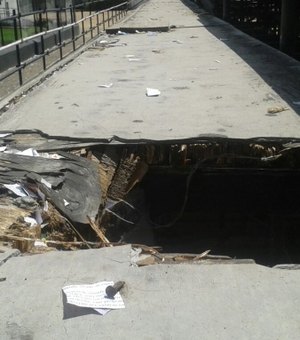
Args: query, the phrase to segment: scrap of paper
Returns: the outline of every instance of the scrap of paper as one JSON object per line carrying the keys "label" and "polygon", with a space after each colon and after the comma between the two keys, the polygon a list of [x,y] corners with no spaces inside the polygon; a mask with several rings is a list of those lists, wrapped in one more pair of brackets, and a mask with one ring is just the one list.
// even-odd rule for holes
{"label": "scrap of paper", "polygon": [[66,286],[62,288],[66,296],[68,303],[81,307],[93,308],[102,310],[113,309],[120,309],[125,308],[123,300],[120,294],[121,293],[117,293],[113,299],[109,299],[106,295],[105,290],[107,286],[115,284],[110,281],[105,281],[86,285],[74,285]]}

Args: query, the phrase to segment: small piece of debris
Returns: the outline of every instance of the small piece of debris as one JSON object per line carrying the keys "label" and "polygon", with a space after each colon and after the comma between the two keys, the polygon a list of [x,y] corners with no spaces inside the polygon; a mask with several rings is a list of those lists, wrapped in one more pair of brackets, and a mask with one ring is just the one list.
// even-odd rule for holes
{"label": "small piece of debris", "polygon": [[160,91],[158,89],[148,88],[146,90],[146,95],[149,97],[153,97],[158,96],[160,95]]}
{"label": "small piece of debris", "polygon": [[289,110],[289,108],[282,106],[276,106],[274,107],[268,108],[268,113],[275,114],[273,113],[278,113]]}
{"label": "small piece of debris", "polygon": [[110,84],[103,84],[97,86],[100,88],[111,88],[113,85],[113,83],[108,83]]}
{"label": "small piece of debris", "polygon": [[180,40],[173,40],[172,42],[179,44],[183,44],[184,43]]}

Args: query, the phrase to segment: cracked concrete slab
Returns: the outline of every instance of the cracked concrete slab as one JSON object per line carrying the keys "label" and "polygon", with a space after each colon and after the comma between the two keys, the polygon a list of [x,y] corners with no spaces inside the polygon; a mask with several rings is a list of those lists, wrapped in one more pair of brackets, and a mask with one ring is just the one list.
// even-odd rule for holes
{"label": "cracked concrete slab", "polygon": [[[299,270],[292,271],[268,268],[254,264],[201,264],[157,265],[142,267],[132,267],[130,263],[131,245],[119,247],[73,252],[54,252],[41,255],[16,257],[7,262],[1,269],[1,275],[7,278],[1,285],[1,300],[0,339],[99,339],[99,335],[105,339],[182,339],[188,335],[189,339],[214,339],[298,339],[300,320]],[[91,283],[105,280],[125,280],[126,286],[122,293],[126,309],[113,311],[104,316],[89,314],[63,320],[64,314],[61,289],[64,285]]]}

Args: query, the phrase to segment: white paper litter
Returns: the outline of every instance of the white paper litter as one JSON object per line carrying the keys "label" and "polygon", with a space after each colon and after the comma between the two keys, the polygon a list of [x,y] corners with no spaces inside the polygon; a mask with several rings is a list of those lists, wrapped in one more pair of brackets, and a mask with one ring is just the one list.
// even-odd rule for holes
{"label": "white paper litter", "polygon": [[23,188],[20,184],[4,184],[3,186],[14,193],[15,194],[20,197],[23,197],[28,196],[25,192]]}
{"label": "white paper litter", "polygon": [[26,216],[28,217],[24,217],[24,221],[28,224],[30,224],[30,227],[32,227],[38,224],[36,220],[34,218],[30,217]]}
{"label": "white paper litter", "polygon": [[37,157],[39,156],[39,153],[34,149],[32,148],[28,148],[30,149],[25,149],[27,150],[17,152],[17,154],[26,156]]}
{"label": "white paper litter", "polygon": [[135,55],[130,54],[128,55],[124,56],[127,58],[135,58]]}
{"label": "white paper litter", "polygon": [[7,146],[0,146],[0,152],[2,152],[6,150]]}
{"label": "white paper litter", "polygon": [[101,315],[104,315],[111,311],[111,309],[97,309],[95,308],[93,309]]}
{"label": "white paper litter", "polygon": [[142,59],[136,58],[128,58],[128,61],[132,62],[139,61]]}
{"label": "white paper litter", "polygon": [[4,138],[8,136],[12,135],[12,133],[2,133],[1,135],[0,133],[0,138]]}
{"label": "white paper litter", "polygon": [[50,189],[52,188],[52,187],[51,183],[50,183],[43,178],[41,180],[42,185],[43,184]]}
{"label": "white paper litter", "polygon": [[64,205],[64,206],[68,206],[70,204],[67,200],[63,199]]}
{"label": "white paper litter", "polygon": [[146,89],[146,95],[149,97],[153,97],[158,96],[162,93],[157,89],[149,88]]}
{"label": "white paper litter", "polygon": [[110,84],[102,84],[97,87],[101,88],[111,88],[113,85],[113,83],[108,83]]}
{"label": "white paper litter", "polygon": [[34,245],[36,247],[48,247],[46,243],[40,240],[35,240]]}
{"label": "white paper litter", "polygon": [[129,33],[124,32],[119,30],[117,33],[119,35],[126,35]]}
{"label": "white paper litter", "polygon": [[300,105],[300,101],[293,101],[293,104],[296,105]]}
{"label": "white paper litter", "polygon": [[74,305],[81,307],[91,308],[98,309],[122,309],[126,307],[121,296],[118,292],[113,299],[107,298],[105,291],[106,287],[115,283],[111,281],[104,281],[96,283],[85,285],[74,285],[66,286],[62,288],[66,296],[67,302]]}

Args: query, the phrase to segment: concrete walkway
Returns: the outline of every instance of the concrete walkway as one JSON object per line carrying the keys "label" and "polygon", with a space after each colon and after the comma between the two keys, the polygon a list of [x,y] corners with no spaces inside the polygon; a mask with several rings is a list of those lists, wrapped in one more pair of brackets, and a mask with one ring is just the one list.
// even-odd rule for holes
{"label": "concrete walkway", "polygon": [[[141,339],[190,340],[241,339],[288,340],[299,339],[300,329],[300,296],[299,292],[300,270],[270,269],[253,264],[210,264],[156,265],[138,268],[130,266],[131,246],[72,252],[56,252],[40,255],[10,258],[4,265],[0,266],[0,276],[7,280],[0,282],[1,293],[0,298],[1,307],[0,330],[0,339],[5,340],[54,340]],[[122,310],[112,311],[104,316],[90,314],[69,318],[62,300],[62,287],[71,284],[87,284],[106,280],[125,280],[126,287],[122,293],[126,308]]]}
{"label": "concrete walkway", "polygon": [[[300,137],[300,106],[292,103],[300,101],[300,63],[253,39],[221,21],[204,13],[195,13],[189,7],[179,0],[149,0],[133,15],[120,25],[124,27],[143,28],[169,26],[173,27],[169,32],[161,33],[153,32],[112,36],[102,36],[99,41],[106,40],[116,47],[90,49],[64,68],[60,70],[13,106],[0,117],[1,130],[30,129],[39,129],[51,135],[82,137],[108,138],[114,135],[125,138],[172,139],[215,135],[236,138],[267,137]],[[146,88],[153,88],[161,90],[161,95],[157,97],[149,97],[145,96]],[[112,84],[111,88],[102,88],[107,84]],[[193,3],[187,3],[190,7],[194,8]]]}
{"label": "concrete walkway", "polygon": [[[51,135],[106,138],[115,135],[128,138],[142,138],[165,139],[214,135],[245,138],[262,136],[269,137],[300,137],[299,107],[292,102],[300,100],[300,64],[214,18],[205,14],[196,14],[178,0],[149,0],[143,7],[121,25],[121,30],[129,26],[134,28],[176,26],[168,32],[104,36],[99,39],[108,41],[87,51],[29,93],[0,117],[0,129],[39,129]],[[42,255],[12,257],[19,254],[13,251],[0,253],[0,340],[89,340],[108,339],[117,340],[138,339],[191,340],[242,339],[287,340],[300,339],[300,270],[271,269],[254,264],[199,264],[157,265],[142,267],[131,267],[131,246],[72,252],[54,252]],[[62,299],[62,287],[71,284],[87,284],[105,280],[124,280],[127,286],[122,293],[126,308],[105,315],[89,314],[68,318]],[[158,88],[162,94],[158,97],[145,97],[146,87]],[[272,114],[267,110],[279,106],[287,110]],[[99,48],[109,42],[115,47]],[[110,88],[101,87],[113,83]]]}

